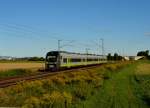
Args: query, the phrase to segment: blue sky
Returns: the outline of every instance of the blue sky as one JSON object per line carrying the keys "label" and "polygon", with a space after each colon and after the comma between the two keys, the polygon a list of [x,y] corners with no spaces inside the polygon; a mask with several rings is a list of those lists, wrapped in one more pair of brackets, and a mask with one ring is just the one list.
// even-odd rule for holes
{"label": "blue sky", "polygon": [[[137,51],[149,49],[150,43],[150,36],[143,35],[150,32],[150,1],[148,0],[0,0],[0,55],[19,56],[17,57],[26,56],[45,56],[46,52],[57,49],[57,39],[62,39],[61,45],[68,45],[61,49],[64,50],[74,52],[85,52],[85,48],[90,48],[89,53],[100,53],[101,51],[95,43],[99,42],[102,37],[104,40],[106,53],[114,53],[116,52],[122,55],[136,55]],[[70,43],[71,39],[73,41]]]}

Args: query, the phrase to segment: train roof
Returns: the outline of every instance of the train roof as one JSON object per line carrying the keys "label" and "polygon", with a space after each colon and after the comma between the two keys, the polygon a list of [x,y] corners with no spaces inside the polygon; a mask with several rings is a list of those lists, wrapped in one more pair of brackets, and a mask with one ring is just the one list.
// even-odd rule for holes
{"label": "train roof", "polygon": [[48,54],[53,52],[54,53],[61,53],[74,54],[85,55],[89,55],[100,56],[104,56],[102,55],[92,54],[80,53],[71,52],[65,51],[51,51],[46,54]]}

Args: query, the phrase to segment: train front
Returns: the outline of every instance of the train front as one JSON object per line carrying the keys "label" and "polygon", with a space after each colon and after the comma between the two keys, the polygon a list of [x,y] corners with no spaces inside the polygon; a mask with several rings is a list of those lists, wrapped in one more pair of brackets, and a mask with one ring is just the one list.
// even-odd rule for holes
{"label": "train front", "polygon": [[50,51],[52,52],[48,52],[46,56],[45,67],[46,70],[54,71],[58,70],[59,66],[59,52],[57,51]]}

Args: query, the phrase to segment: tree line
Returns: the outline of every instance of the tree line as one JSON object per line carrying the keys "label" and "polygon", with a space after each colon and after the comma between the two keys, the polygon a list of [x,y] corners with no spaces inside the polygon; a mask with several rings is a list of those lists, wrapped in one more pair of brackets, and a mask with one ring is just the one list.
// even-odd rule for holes
{"label": "tree line", "polygon": [[45,61],[45,58],[43,57],[38,57],[34,56],[36,57],[29,57],[17,58],[16,58],[12,60],[21,61]]}
{"label": "tree line", "polygon": [[149,50],[145,50],[147,51],[139,51],[137,54],[137,56],[145,56],[146,59],[150,59]]}
{"label": "tree line", "polygon": [[107,60],[110,61],[108,60],[113,61],[111,60],[115,61],[119,61],[123,59],[123,57],[116,53],[114,53],[113,57],[110,52],[107,56]]}

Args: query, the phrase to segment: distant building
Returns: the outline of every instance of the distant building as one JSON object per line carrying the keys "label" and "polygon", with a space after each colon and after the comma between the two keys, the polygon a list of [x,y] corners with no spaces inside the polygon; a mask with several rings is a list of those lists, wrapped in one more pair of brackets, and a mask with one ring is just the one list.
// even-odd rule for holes
{"label": "distant building", "polygon": [[124,56],[124,58],[123,56],[124,60],[139,60],[145,58],[144,56]]}
{"label": "distant building", "polygon": [[6,56],[0,56],[0,60],[12,60],[13,58],[14,57]]}

